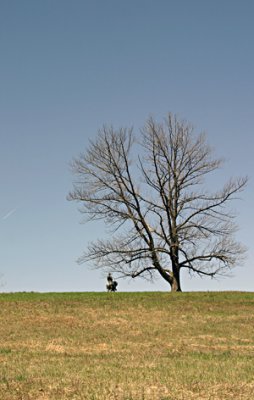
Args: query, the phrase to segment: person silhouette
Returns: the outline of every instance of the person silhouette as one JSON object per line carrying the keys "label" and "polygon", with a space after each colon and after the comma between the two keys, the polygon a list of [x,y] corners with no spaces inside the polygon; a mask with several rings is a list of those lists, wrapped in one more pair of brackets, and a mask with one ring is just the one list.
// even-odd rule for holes
{"label": "person silhouette", "polygon": [[108,292],[116,292],[117,290],[118,283],[115,280],[114,281],[112,276],[110,272],[107,277],[107,282],[108,282],[106,286]]}

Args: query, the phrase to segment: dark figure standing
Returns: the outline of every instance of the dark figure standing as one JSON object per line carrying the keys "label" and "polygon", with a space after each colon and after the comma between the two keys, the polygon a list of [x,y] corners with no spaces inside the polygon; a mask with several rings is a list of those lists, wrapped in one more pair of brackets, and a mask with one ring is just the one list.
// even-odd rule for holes
{"label": "dark figure standing", "polygon": [[107,282],[108,282],[106,286],[108,292],[116,292],[117,290],[118,283],[115,280],[114,281],[112,276],[110,272],[107,277]]}

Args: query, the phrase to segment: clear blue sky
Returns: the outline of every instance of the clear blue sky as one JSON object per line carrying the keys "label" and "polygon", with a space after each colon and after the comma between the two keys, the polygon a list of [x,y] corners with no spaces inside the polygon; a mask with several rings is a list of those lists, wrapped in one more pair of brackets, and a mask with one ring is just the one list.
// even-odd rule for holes
{"label": "clear blue sky", "polygon": [[[76,261],[89,241],[104,234],[101,226],[80,224],[81,216],[77,210],[77,205],[66,201],[66,195],[72,187],[72,176],[69,170],[69,161],[81,152],[103,123],[111,123],[116,126],[134,126],[138,131],[150,113],[160,120],[169,110],[192,122],[198,131],[206,130],[210,144],[214,146],[216,154],[226,158],[225,168],[221,170],[218,185],[231,176],[248,174],[250,178],[248,188],[234,205],[239,214],[238,221],[240,229],[237,236],[249,249],[245,266],[234,269],[234,277],[217,282],[205,279],[183,277],[183,290],[254,290],[253,215],[254,193],[253,181],[254,152],[254,2],[250,0],[89,0],[0,0],[0,172],[1,191],[0,204],[0,268],[2,291],[100,291],[105,289],[105,281],[100,272],[76,265]],[[152,285],[141,280],[119,282],[119,290],[168,290],[167,285],[161,280]]]}

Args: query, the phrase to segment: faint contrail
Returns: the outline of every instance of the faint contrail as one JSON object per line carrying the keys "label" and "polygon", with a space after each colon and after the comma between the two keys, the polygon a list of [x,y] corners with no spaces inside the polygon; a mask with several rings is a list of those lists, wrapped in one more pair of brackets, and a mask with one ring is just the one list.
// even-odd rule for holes
{"label": "faint contrail", "polygon": [[2,217],[3,220],[5,220],[11,216],[11,215],[17,211],[17,208],[13,208],[15,209],[10,210],[7,214]]}

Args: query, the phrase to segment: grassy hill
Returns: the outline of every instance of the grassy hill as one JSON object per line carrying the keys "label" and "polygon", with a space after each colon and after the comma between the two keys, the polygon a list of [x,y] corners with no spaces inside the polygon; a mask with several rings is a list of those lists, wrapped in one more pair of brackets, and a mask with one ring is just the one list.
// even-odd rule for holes
{"label": "grassy hill", "polygon": [[149,293],[57,293],[44,294],[32,293],[0,294],[0,400],[63,400],[68,399],[97,400],[133,400],[246,399],[250,400],[254,398],[254,293],[227,292],[217,293]]}

